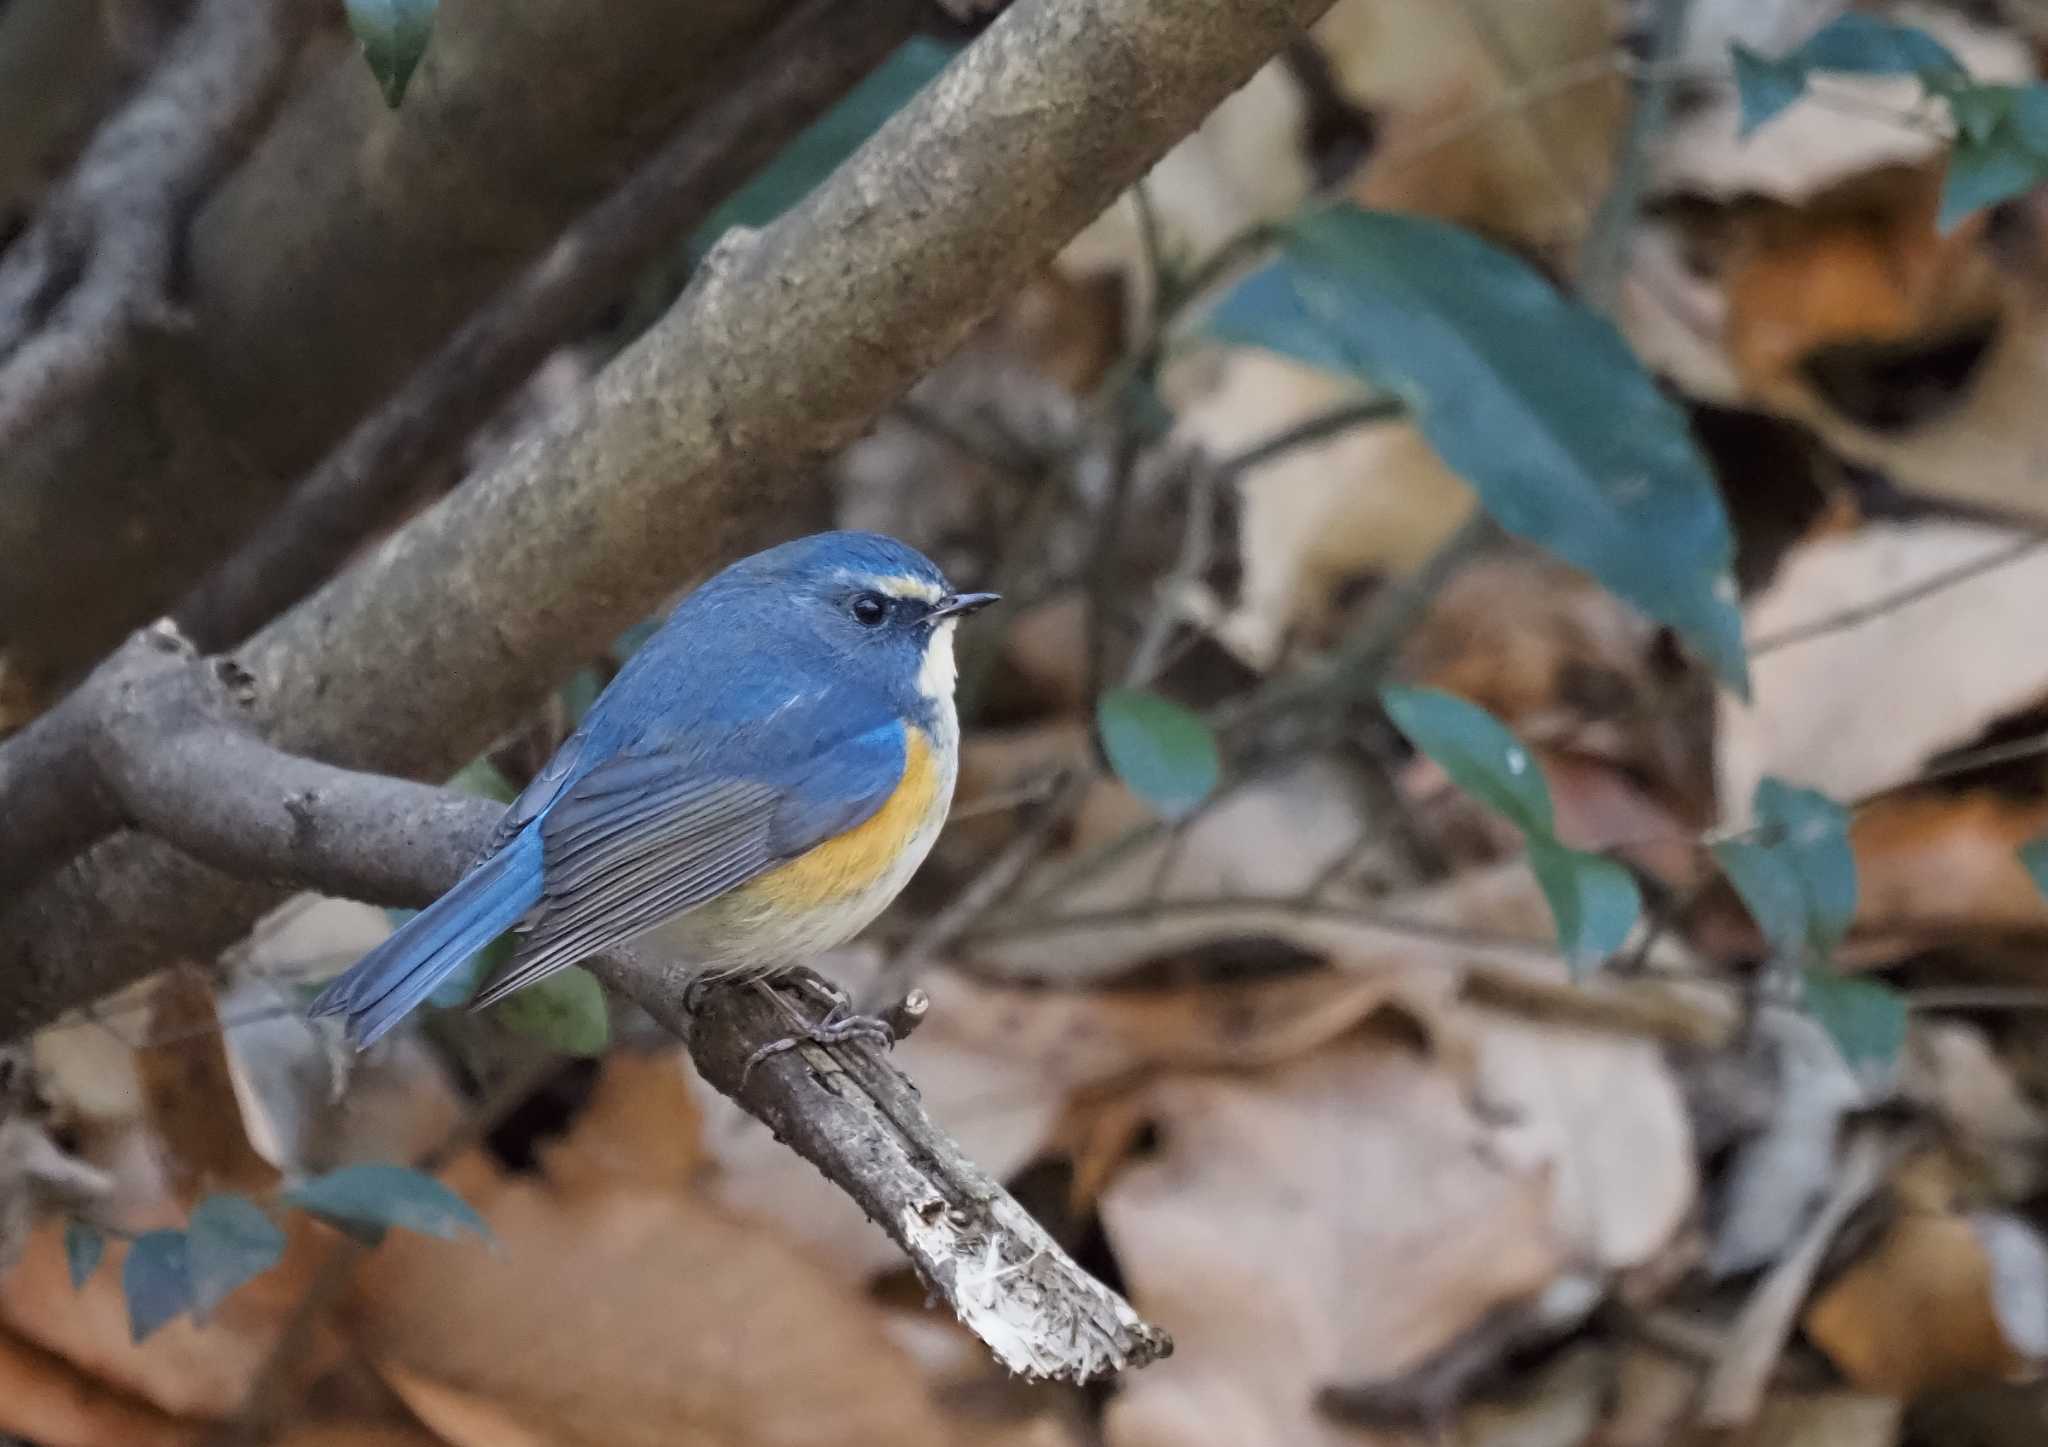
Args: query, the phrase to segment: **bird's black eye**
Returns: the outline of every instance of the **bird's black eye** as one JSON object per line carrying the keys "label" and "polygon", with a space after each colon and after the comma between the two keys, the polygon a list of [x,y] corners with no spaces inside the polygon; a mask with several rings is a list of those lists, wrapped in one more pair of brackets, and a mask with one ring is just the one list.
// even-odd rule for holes
{"label": "bird's black eye", "polygon": [[856,595],[849,606],[855,620],[865,626],[875,626],[881,624],[887,616],[888,608],[886,600],[877,594],[869,592]]}

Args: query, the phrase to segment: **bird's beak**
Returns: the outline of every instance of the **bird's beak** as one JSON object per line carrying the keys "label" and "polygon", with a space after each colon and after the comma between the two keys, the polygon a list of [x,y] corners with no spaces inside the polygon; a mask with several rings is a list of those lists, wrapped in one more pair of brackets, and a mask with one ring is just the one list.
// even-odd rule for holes
{"label": "bird's beak", "polygon": [[966,616],[999,601],[1001,595],[989,592],[948,594],[936,605],[928,616],[932,620]]}

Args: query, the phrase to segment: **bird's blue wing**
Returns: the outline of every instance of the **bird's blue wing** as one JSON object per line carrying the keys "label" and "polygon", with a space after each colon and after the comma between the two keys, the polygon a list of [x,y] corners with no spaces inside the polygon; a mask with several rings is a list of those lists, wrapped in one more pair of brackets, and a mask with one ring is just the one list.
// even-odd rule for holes
{"label": "bird's blue wing", "polygon": [[544,868],[539,913],[506,967],[474,1001],[481,1008],[539,978],[625,941],[750,880],[869,818],[886,802],[902,777],[907,756],[903,725],[893,721],[780,766],[760,763],[746,776],[705,772],[700,759],[672,753],[619,758],[592,768],[562,791],[539,818]]}

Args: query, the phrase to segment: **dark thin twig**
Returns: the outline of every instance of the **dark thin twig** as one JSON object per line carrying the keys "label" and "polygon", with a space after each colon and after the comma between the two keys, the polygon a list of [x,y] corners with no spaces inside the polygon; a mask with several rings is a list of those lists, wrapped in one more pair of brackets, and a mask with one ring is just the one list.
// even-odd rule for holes
{"label": "dark thin twig", "polygon": [[1234,480],[1249,471],[1297,449],[1312,446],[1353,430],[1396,420],[1406,415],[1407,407],[1398,397],[1373,397],[1345,403],[1307,417],[1217,462],[1216,470],[1225,480]]}
{"label": "dark thin twig", "polygon": [[1654,20],[1642,88],[1621,139],[1613,181],[1599,208],[1581,256],[1579,288],[1588,304],[1601,312],[1611,312],[1617,299],[1640,203],[1651,174],[1651,144],[1665,127],[1677,79],[1668,63],[1677,53],[1683,39],[1690,0],[1654,0]]}
{"label": "dark thin twig", "polygon": [[1870,601],[1780,631],[1753,642],[1749,651],[1752,659],[1862,625],[1941,592],[2023,560],[2048,547],[2048,536],[2028,536]]}

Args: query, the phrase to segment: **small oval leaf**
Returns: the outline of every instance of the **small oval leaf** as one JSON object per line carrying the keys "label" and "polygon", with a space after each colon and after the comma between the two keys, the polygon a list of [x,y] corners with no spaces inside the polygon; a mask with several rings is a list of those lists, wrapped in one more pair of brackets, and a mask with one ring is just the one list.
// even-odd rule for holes
{"label": "small oval leaf", "polygon": [[1113,769],[1126,786],[1168,820],[1184,818],[1213,792],[1221,778],[1221,755],[1214,731],[1200,715],[1155,693],[1137,689],[1115,689],[1104,692],[1097,706],[1097,722],[1103,749]]}
{"label": "small oval leaf", "polygon": [[1898,1060],[1906,1042],[1908,1013],[1904,997],[1876,981],[1858,977],[1844,977],[1822,968],[1808,968],[1803,975],[1803,1007],[1832,1038],[1847,1065],[1860,1073],[1873,1070],[1887,1075]]}
{"label": "small oval leaf", "polygon": [[1854,853],[1848,838],[1848,811],[1822,795],[1767,776],[1758,784],[1753,803],[1754,826],[1745,837],[1718,842],[1710,850],[1774,951],[1786,960],[1810,962],[1825,961],[1848,928],[1855,911],[1858,891]]}
{"label": "small oval leaf", "polygon": [[1612,956],[1626,940],[1642,914],[1642,896],[1634,876],[1619,862],[1598,854],[1571,849],[1543,836],[1530,836],[1528,843],[1529,863],[1551,909],[1557,929],[1560,950],[1576,977]]}
{"label": "small oval leaf", "polygon": [[187,1230],[186,1257],[194,1317],[203,1321],[220,1302],[249,1280],[276,1265],[282,1256],[287,1242],[283,1231],[253,1202],[233,1194],[208,1197],[194,1209]]}
{"label": "small oval leaf", "polygon": [[1552,803],[1544,777],[1532,755],[1507,727],[1486,710],[1454,695],[1433,689],[1391,686],[1381,689],[1380,700],[1390,720],[1415,747],[1445,770],[1452,781],[1532,837],[1550,837],[1554,828]]}
{"label": "small oval leaf", "polygon": [[438,0],[344,0],[348,21],[389,108],[398,108],[431,37]]}
{"label": "small oval leaf", "polygon": [[123,1288],[129,1315],[132,1341],[139,1344],[172,1319],[189,1309],[192,1303],[192,1287],[187,1264],[187,1241],[184,1231],[160,1230],[143,1234],[131,1242],[123,1268]]}
{"label": "small oval leaf", "polygon": [[288,1203],[373,1244],[390,1227],[399,1227],[446,1239],[456,1239],[465,1229],[490,1239],[489,1227],[474,1209],[430,1174],[391,1163],[363,1163],[343,1167],[289,1189],[282,1197]]}
{"label": "small oval leaf", "polygon": [[1416,425],[1443,461],[1473,487],[1486,511],[1506,530],[1552,551],[1680,635],[1733,690],[1747,692],[1747,666],[1732,571],[1733,536],[1717,485],[1680,408],[1663,392],[1610,321],[1560,293],[1533,268],[1464,229],[1434,220],[1336,205],[1315,209],[1288,225],[1283,255],[1229,291],[1212,314],[1207,329],[1224,342],[1268,348],[1355,377],[1407,404]]}
{"label": "small oval leaf", "polygon": [[607,1002],[601,984],[587,971],[572,967],[547,977],[503,999],[490,1012],[511,1029],[535,1039],[564,1054],[592,1057],[603,1055],[610,1043],[610,1020]]}
{"label": "small oval leaf", "polygon": [[69,1276],[74,1289],[81,1289],[94,1273],[103,1258],[105,1249],[105,1237],[96,1227],[74,1218],[66,1222],[64,1242]]}

